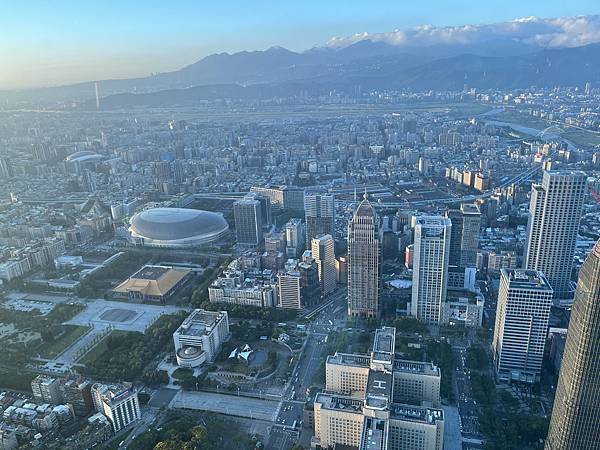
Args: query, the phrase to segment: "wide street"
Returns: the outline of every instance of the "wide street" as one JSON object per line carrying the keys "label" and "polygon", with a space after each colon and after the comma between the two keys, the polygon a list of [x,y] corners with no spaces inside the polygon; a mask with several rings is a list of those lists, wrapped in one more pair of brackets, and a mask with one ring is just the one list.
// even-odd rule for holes
{"label": "wide street", "polygon": [[327,307],[323,308],[314,316],[314,320],[307,326],[307,337],[305,345],[300,355],[295,369],[285,390],[284,397],[267,445],[267,450],[282,450],[291,447],[298,439],[302,425],[304,404],[308,400],[307,391],[313,384],[313,379],[323,357],[323,350],[326,337],[328,332],[345,327],[347,289],[343,285],[326,300]]}

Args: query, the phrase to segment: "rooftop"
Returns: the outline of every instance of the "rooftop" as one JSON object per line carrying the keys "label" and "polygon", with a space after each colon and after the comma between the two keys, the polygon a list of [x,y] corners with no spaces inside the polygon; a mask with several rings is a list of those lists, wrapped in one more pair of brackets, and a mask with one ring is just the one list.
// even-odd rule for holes
{"label": "rooftop", "polygon": [[390,419],[399,419],[407,421],[426,423],[433,424],[439,420],[444,420],[443,410],[439,409],[430,408],[401,404],[393,403],[390,408],[391,412]]}
{"label": "rooftop", "polygon": [[440,369],[436,366],[431,363],[427,362],[414,361],[408,360],[404,360],[396,358],[394,361],[393,371],[396,372],[415,373],[432,375],[439,376],[440,374]]}
{"label": "rooftop", "polygon": [[334,355],[327,355],[327,364],[350,365],[360,367],[364,367],[368,368],[370,365],[370,356],[366,355],[353,354],[336,352]]}
{"label": "rooftop", "polygon": [[213,312],[200,309],[196,309],[185,319],[175,333],[178,333],[182,335],[195,336],[200,336],[204,334],[208,334],[212,329],[227,313],[225,312]]}
{"label": "rooftop", "polygon": [[517,269],[501,269],[502,278],[508,279],[511,288],[534,289],[548,291],[552,291],[552,288],[543,273],[535,270]]}
{"label": "rooftop", "polygon": [[378,409],[386,408],[391,398],[393,386],[393,378],[391,373],[373,370],[371,370],[368,377],[366,391],[367,406]]}
{"label": "rooftop", "polygon": [[315,403],[320,403],[323,408],[333,410],[340,410],[352,413],[362,414],[362,410],[363,400],[354,397],[330,393],[322,392],[316,395]]}
{"label": "rooftop", "polygon": [[188,269],[176,269],[164,266],[151,266],[145,266],[129,278],[113,289],[113,292],[118,293],[138,292],[146,296],[159,297],[165,295],[187,276],[192,272]]}

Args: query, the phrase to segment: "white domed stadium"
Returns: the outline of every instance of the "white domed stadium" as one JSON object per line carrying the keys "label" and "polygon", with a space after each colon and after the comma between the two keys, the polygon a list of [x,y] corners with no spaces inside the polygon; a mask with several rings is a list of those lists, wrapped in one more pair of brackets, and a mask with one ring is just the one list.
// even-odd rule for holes
{"label": "white domed stadium", "polygon": [[228,233],[229,226],[222,214],[201,210],[181,208],[153,208],[141,212],[131,217],[129,231],[131,240],[136,245],[157,247],[176,248],[182,248],[206,245],[219,241]]}

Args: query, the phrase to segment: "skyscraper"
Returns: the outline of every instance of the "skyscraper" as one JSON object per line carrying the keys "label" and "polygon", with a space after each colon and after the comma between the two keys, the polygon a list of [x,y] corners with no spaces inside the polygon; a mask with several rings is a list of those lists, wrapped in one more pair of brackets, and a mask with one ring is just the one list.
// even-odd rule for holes
{"label": "skyscraper", "polygon": [[377,227],[378,221],[375,211],[365,195],[364,199],[360,204],[348,226],[348,315],[352,317],[362,316],[367,317],[379,317],[379,282],[380,250]]}
{"label": "skyscraper", "polygon": [[416,218],[414,233],[413,279],[411,303],[411,314],[421,320],[429,324],[439,324],[441,317],[441,306],[446,298],[451,232],[452,225],[450,219],[439,216],[421,216]]}
{"label": "skyscraper", "polygon": [[541,271],[546,277],[554,291],[555,299],[564,299],[568,294],[571,277],[573,258],[587,182],[585,173],[578,171],[545,171],[541,184],[532,185],[527,232],[528,241],[524,261],[524,268]]}
{"label": "skyscraper", "polygon": [[246,197],[237,201],[233,205],[237,244],[245,246],[255,247],[261,244],[263,236],[262,232],[263,222],[263,215],[261,211],[261,203],[256,199]]}
{"label": "skyscraper", "polygon": [[287,222],[285,226],[286,248],[286,254],[288,258],[298,258],[301,254],[304,248],[305,239],[304,234],[304,227],[300,218],[292,218]]}
{"label": "skyscraper", "polygon": [[550,285],[542,273],[532,270],[514,269],[502,269],[498,296],[495,327],[492,347],[495,366],[498,378],[504,381],[513,380],[532,383],[539,379],[548,327],[553,291]]}
{"label": "skyscraper", "polygon": [[329,195],[311,194],[304,197],[305,220],[306,224],[306,242],[307,248],[310,248],[312,240],[319,235],[326,234],[334,236],[335,214],[335,204],[333,195]]}
{"label": "skyscraper", "polygon": [[566,450],[570,449],[587,450],[597,449],[600,441],[600,263],[600,241],[598,241],[580,270],[567,336],[546,446],[546,450]]}
{"label": "skyscraper", "polygon": [[478,247],[479,243],[479,236],[481,220],[481,213],[479,207],[475,204],[462,204],[459,209],[451,209],[446,212],[446,217],[450,218],[452,224],[450,244],[449,264],[462,267],[475,267]]}
{"label": "skyscraper", "polygon": [[336,277],[337,279],[335,252],[335,243],[332,236],[328,234],[313,237],[311,248],[312,256],[316,262],[317,266],[322,295],[326,296],[335,290],[337,282]]}

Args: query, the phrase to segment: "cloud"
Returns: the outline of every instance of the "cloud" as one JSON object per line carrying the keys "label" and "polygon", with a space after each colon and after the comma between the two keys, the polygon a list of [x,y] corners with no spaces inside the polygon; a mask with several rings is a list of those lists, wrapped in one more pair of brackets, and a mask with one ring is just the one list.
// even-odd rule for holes
{"label": "cloud", "polygon": [[511,40],[545,48],[574,47],[600,42],[600,15],[588,15],[546,19],[534,17],[519,18],[512,21],[492,24],[439,27],[431,25],[421,25],[411,28],[395,30],[391,32],[370,34],[366,32],[346,37],[333,37],[324,46],[332,48],[343,48],[363,40],[377,41],[399,46],[414,47],[422,47],[441,44],[456,45],[476,44],[491,40]]}

